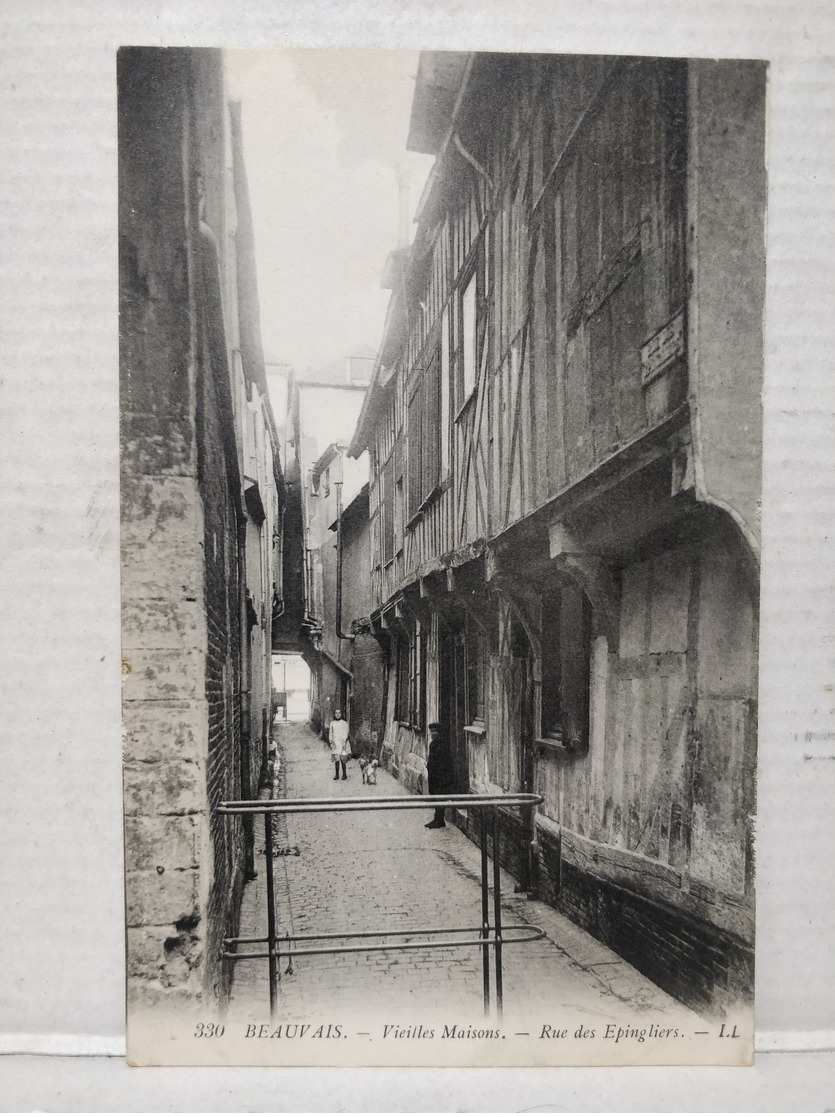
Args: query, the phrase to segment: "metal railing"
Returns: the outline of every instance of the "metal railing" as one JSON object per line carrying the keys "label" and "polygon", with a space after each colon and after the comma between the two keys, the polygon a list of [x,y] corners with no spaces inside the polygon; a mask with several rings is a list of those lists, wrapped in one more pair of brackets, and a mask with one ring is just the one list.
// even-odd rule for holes
{"label": "metal railing", "polygon": [[[225,938],[221,957],[228,962],[268,959],[270,1010],[273,1017],[278,1007],[279,960],[318,955],[477,947],[481,950],[484,1016],[489,1015],[491,999],[490,954],[493,950],[496,1012],[499,1020],[503,1011],[503,947],[543,939],[545,931],[529,923],[502,925],[498,816],[497,807],[532,808],[543,801],[541,796],[527,793],[486,795],[436,795],[254,800],[222,802],[217,809],[220,814],[246,816],[264,814],[267,908],[267,936]],[[277,933],[273,840],[273,816],[278,814],[347,813],[356,811],[417,810],[441,806],[478,811],[481,860],[481,924],[473,927],[433,927],[310,934]],[[493,890],[493,923],[490,922],[488,847],[488,821],[492,832]],[[298,943],[346,942],[350,940],[364,940],[358,944],[297,948]],[[373,943],[366,940],[397,938],[407,941]],[[266,944],[266,950],[238,950],[240,946],[250,947]],[[461,934],[478,936],[470,938],[436,938]],[[424,941],[411,941],[418,936]]]}

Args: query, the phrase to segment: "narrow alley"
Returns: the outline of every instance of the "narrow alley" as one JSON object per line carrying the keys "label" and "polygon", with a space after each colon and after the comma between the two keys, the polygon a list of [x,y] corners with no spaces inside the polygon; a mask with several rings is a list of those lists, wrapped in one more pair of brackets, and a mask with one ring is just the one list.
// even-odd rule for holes
{"label": "narrow alley", "polygon": [[[424,1020],[483,1027],[484,942],[500,923],[484,917],[476,797],[485,799],[502,869],[504,1014],[506,1038],[627,1029],[636,1049],[618,1048],[619,1061],[750,1061],[753,1048],[760,478],[766,65],[759,61],[443,52],[362,55],[129,48],[119,58],[123,612],[128,995],[138,1061],[238,1059],[247,1028],[276,1019],[410,1030]],[[275,814],[269,861],[274,880],[281,963],[230,955],[268,953],[264,824],[252,805],[260,793],[297,798],[422,795],[456,796],[455,825],[429,830],[430,809]],[[545,1052],[518,1042],[507,1065],[609,1059],[603,1049]],[[378,763],[377,784],[364,787],[357,759],[335,783],[328,740],[341,747]],[[229,1048],[159,1048],[170,1017],[184,1040],[220,1039],[227,1020]],[[639,1043],[692,1037],[649,1053]]]}
{"label": "narrow alley", "polygon": [[[480,918],[480,852],[453,824],[442,830],[426,831],[427,812],[415,810],[278,816],[274,839],[278,933],[303,934],[393,928],[478,926]],[[513,1020],[526,1019],[535,1027],[564,1020],[588,1026],[623,1023],[699,1020],[627,963],[548,905],[513,894],[513,879],[502,871],[503,916],[506,923],[532,923],[546,930],[546,938],[504,949],[504,995],[506,1015]],[[280,962],[279,1011],[281,1019],[307,1023],[322,1019],[386,1018],[396,1004],[396,1021],[437,1017],[439,1010],[455,1019],[478,1023],[482,1016],[481,956],[477,947],[318,956]],[[306,724],[288,722],[277,729],[282,767],[281,795],[288,797],[406,796],[404,787],[381,768],[376,786],[363,786],[357,761],[348,763],[349,780],[334,782],[329,751]],[[229,1010],[233,1018],[266,1019],[269,1005],[267,963],[262,960],[236,963]],[[266,935],[266,891],[260,818],[256,840],[258,877],[247,885],[243,900],[240,936]]]}

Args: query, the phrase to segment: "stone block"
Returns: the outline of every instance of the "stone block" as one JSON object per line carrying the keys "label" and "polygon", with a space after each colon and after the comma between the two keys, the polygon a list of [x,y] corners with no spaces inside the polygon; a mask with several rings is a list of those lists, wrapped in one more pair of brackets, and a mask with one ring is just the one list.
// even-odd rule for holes
{"label": "stone block", "polygon": [[203,592],[202,548],[196,537],[188,545],[189,550],[177,552],[177,548],[171,548],[167,551],[153,551],[141,545],[131,546],[123,542],[121,550],[121,593],[123,605],[137,599],[152,598],[173,600],[180,599],[201,601]]}
{"label": "stone block", "polygon": [[199,990],[200,972],[204,956],[204,944],[197,934],[180,932],[169,924],[161,927],[129,928],[127,934],[128,978],[159,982],[162,987],[168,989],[175,987],[181,991],[191,985]]}
{"label": "stone block", "polygon": [[191,542],[195,537],[195,526],[200,527],[201,505],[196,479],[189,477],[132,475],[126,472],[121,479],[121,514],[123,523],[122,538],[126,546],[137,545],[154,548],[167,544]]}
{"label": "stone block", "polygon": [[123,701],[124,755],[125,761],[152,762],[165,761],[177,756],[178,760],[198,763],[206,753],[206,724],[207,716],[205,699],[168,702]]}
{"label": "stone block", "polygon": [[150,477],[123,474],[121,484],[122,597],[125,603],[140,598],[189,599],[201,600],[203,589],[202,541],[203,537],[202,504],[195,478],[174,476]]}
{"label": "stone block", "polygon": [[173,925],[180,921],[188,921],[197,908],[197,873],[192,870],[171,871],[160,874],[154,869],[130,871],[126,872],[127,923],[129,927],[168,924]]}
{"label": "stone block", "polygon": [[154,869],[157,873],[197,867],[199,844],[198,821],[195,815],[150,817],[144,816],[128,816],[125,823],[126,867],[132,870],[147,870]]}
{"label": "stone block", "polygon": [[122,692],[124,701],[167,701],[202,697],[205,687],[205,662],[203,652],[195,647],[167,648],[135,648],[123,642]]}
{"label": "stone block", "polygon": [[126,816],[199,813],[206,808],[206,780],[202,765],[178,762],[163,762],[148,764],[129,762],[124,765],[124,803]]}
{"label": "stone block", "polygon": [[125,649],[134,649],[203,647],[205,643],[205,624],[199,602],[187,602],[184,598],[169,600],[141,598],[124,600],[122,611],[122,644]]}
{"label": "stone block", "polygon": [[[166,416],[150,413],[123,412],[121,419],[121,458],[124,470],[131,475],[193,474],[196,467],[196,456],[193,430],[187,416],[170,414]],[[132,381],[131,386],[135,388],[136,381]]]}
{"label": "stone block", "polygon": [[186,1013],[192,1016],[204,999],[204,992],[195,975],[192,975],[192,984],[187,988],[167,988],[157,983],[152,983],[145,977],[129,978],[127,985],[127,1000],[132,1013],[139,1013],[148,1009],[164,1008],[167,1013]]}

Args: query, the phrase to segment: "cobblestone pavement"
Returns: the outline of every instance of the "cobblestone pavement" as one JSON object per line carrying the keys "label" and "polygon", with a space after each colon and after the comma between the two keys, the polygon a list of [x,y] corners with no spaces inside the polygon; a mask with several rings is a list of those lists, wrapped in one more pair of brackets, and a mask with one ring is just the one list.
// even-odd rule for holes
{"label": "cobblestone pavement", "polygon": [[[426,831],[427,810],[277,816],[275,847],[286,852],[275,858],[278,933],[311,933],[409,927],[476,927],[480,922],[480,852],[455,826]],[[504,948],[504,994],[506,1015],[546,1022],[558,1017],[578,1023],[635,1022],[637,1013],[647,1024],[684,1019],[699,1020],[633,968],[548,905],[513,894],[513,879],[502,871],[503,922],[537,924],[547,932],[544,940]],[[318,956],[281,961],[280,1016],[300,1022],[343,1017],[347,1013],[379,1016],[396,1008],[399,1020],[422,1013],[455,1012],[460,1018],[479,1019],[482,1009],[482,971],[478,947]],[[292,797],[400,796],[408,793],[388,774],[379,770],[377,786],[364,787],[356,760],[348,763],[349,780],[334,782],[329,750],[305,724],[283,723],[278,728],[283,794]],[[267,962],[259,961],[236,963],[229,1014],[265,1018],[269,1004]],[[240,935],[266,935],[264,845],[260,820],[255,834],[259,875],[245,890]]]}

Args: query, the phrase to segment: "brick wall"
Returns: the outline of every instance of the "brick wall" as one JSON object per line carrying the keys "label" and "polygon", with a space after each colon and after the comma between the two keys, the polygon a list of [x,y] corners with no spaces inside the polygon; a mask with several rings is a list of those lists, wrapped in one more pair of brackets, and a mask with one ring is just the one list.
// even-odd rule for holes
{"label": "brick wall", "polygon": [[197,415],[198,477],[203,510],[204,595],[206,618],[205,686],[208,724],[206,777],[213,872],[207,900],[206,980],[216,993],[223,994],[229,974],[222,974],[215,963],[224,934],[233,934],[242,885],[243,833],[240,820],[214,813],[222,800],[240,798],[242,764],[249,762],[249,756],[242,757],[242,713],[241,608],[242,574],[238,553],[238,533],[235,512],[235,493],[228,476],[228,455],[235,450],[224,437],[223,410],[220,393],[225,389],[216,357],[206,346],[197,381]]}
{"label": "brick wall", "polygon": [[687,916],[679,910],[649,900],[613,883],[595,877],[564,861],[561,867],[561,887],[558,906],[568,916],[614,950],[662,988],[697,1011],[722,1016],[728,1007],[751,997],[754,973],[753,951],[748,945],[706,923]]}
{"label": "brick wall", "polygon": [[[500,808],[495,815],[498,821],[499,851],[499,863],[523,886],[529,885],[528,849],[530,840],[529,831],[520,817]],[[454,816],[457,825],[475,844],[480,845],[480,827],[479,812],[475,810],[460,811],[455,809]],[[488,846],[491,858],[493,854],[492,835],[492,822],[493,814],[489,811],[487,820]]]}

